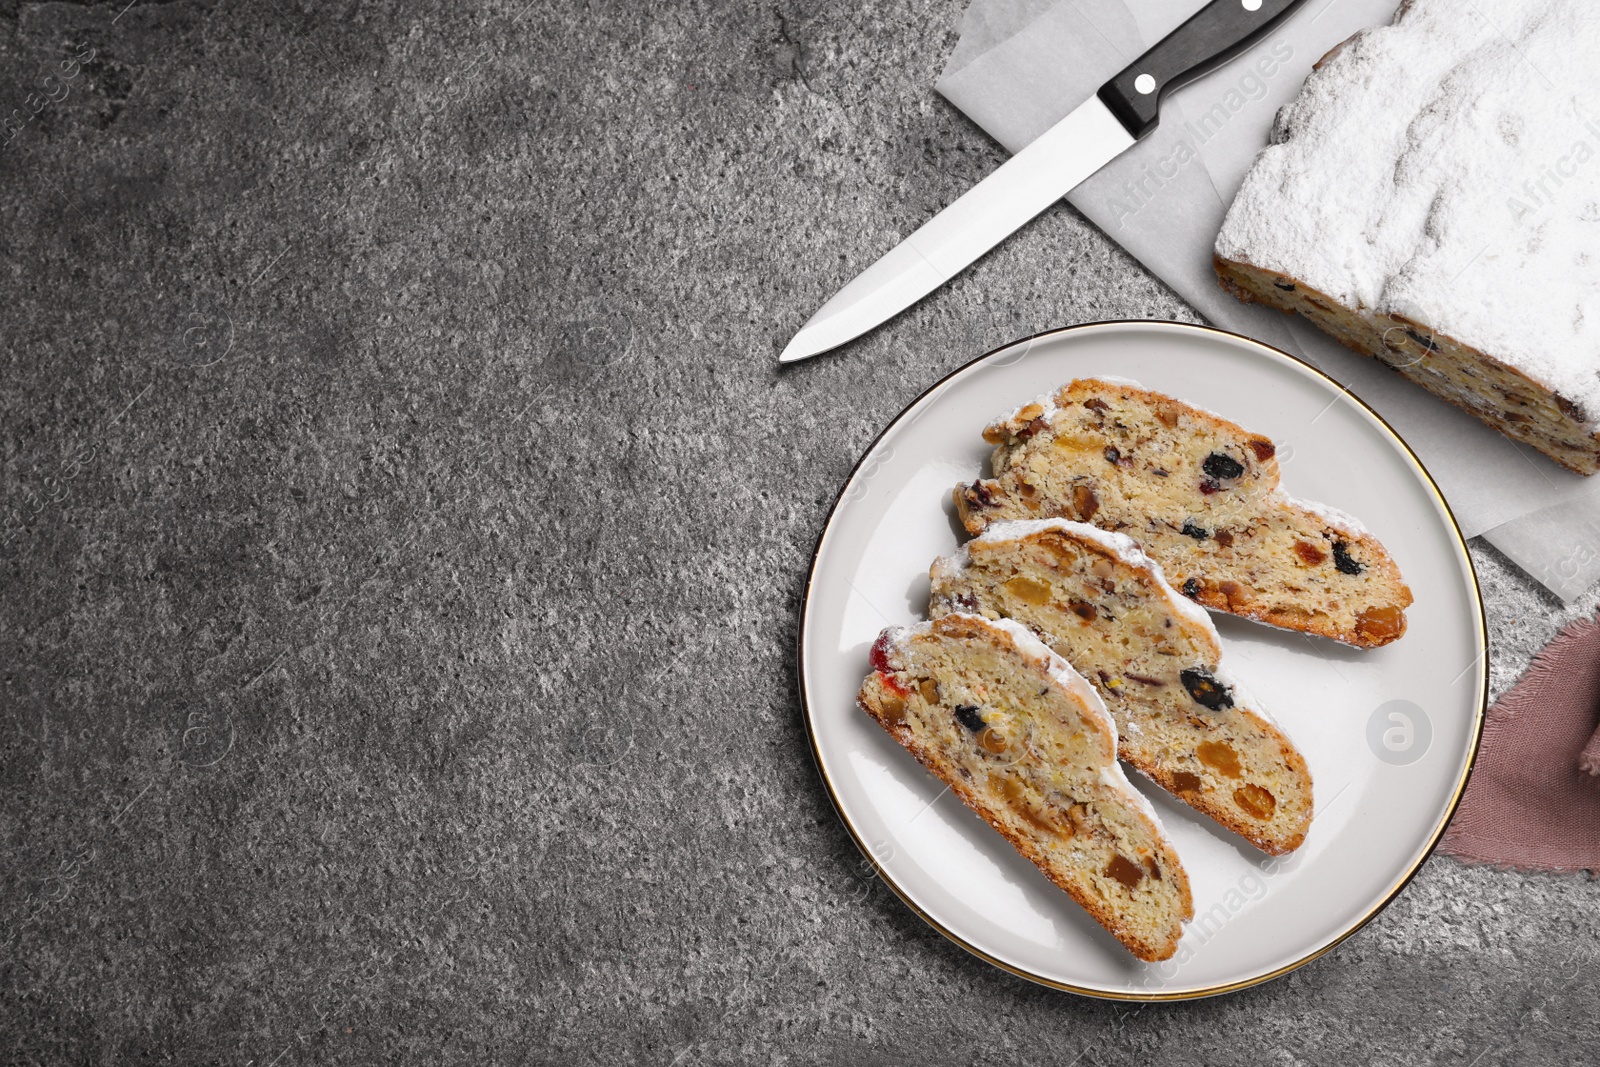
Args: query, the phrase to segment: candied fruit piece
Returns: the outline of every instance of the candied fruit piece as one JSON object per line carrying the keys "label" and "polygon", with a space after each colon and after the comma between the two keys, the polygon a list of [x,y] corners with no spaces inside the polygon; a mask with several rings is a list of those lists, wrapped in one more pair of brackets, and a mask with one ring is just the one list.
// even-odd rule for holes
{"label": "candied fruit piece", "polygon": [[1405,631],[1405,618],[1402,609],[1394,606],[1382,606],[1367,609],[1360,612],[1356,619],[1355,628],[1357,635],[1362,639],[1373,644],[1383,644],[1398,637]]}
{"label": "candied fruit piece", "polygon": [[893,642],[888,632],[883,632],[876,640],[870,650],[869,657],[872,668],[876,671],[886,688],[902,698],[910,694],[910,690],[897,679],[895,673],[896,669],[891,659],[892,647]]}
{"label": "candied fruit piece", "polygon": [[1043,605],[1051,599],[1051,590],[1048,584],[1023,576],[1018,576],[1004,583],[1004,588],[1013,596],[1025,603],[1033,605]]}
{"label": "candied fruit piece", "polygon": [[[1327,554],[1322,548],[1307,541],[1295,541],[1294,550],[1297,556],[1308,566],[1314,566],[1322,563],[1327,559]],[[1336,561],[1340,546],[1336,544],[1335,549]]]}
{"label": "candied fruit piece", "polygon": [[1183,594],[1191,598],[1195,598],[1199,596],[1202,590],[1201,582],[1196,578],[1191,578],[1184,581],[1181,590]]}
{"label": "candied fruit piece", "polygon": [[999,787],[1001,794],[1017,815],[1036,829],[1043,832],[1059,834],[1068,838],[1074,836],[1071,826],[1057,824],[1038,810],[1029,796],[1019,782],[1010,777],[1000,778]]}
{"label": "candied fruit piece", "polygon": [[1349,575],[1359,575],[1365,569],[1364,565],[1349,555],[1347,542],[1341,541],[1335,541],[1333,547],[1333,555],[1336,567],[1340,572]]}
{"label": "candied fruit piece", "polygon": [[1203,527],[1197,524],[1192,520],[1185,520],[1180,532],[1184,535],[1197,540],[1205,540],[1208,536],[1208,531]]}
{"label": "candied fruit piece", "polygon": [[1180,770],[1172,775],[1172,786],[1174,790],[1180,793],[1199,792],[1202,786],[1202,779],[1194,773]]}
{"label": "candied fruit piece", "polygon": [[1206,741],[1199,744],[1196,749],[1196,756],[1202,763],[1228,778],[1238,778],[1241,772],[1241,765],[1236,751],[1228,743],[1219,741]]}
{"label": "candied fruit piece", "polygon": [[1234,541],[1234,536],[1232,532],[1225,529],[1215,531],[1214,539],[1219,546],[1226,548],[1232,546]]}
{"label": "candied fruit piece", "polygon": [[905,702],[903,697],[891,689],[881,699],[880,704],[884,719],[890,723],[898,723],[905,720]]}
{"label": "candied fruit piece", "polygon": [[895,674],[880,671],[876,673],[887,689],[902,699],[910,695],[912,691],[899,681]]}
{"label": "candied fruit piece", "polygon": [[889,658],[893,643],[890,635],[887,631],[880,634],[871,647],[869,657],[872,668],[883,673],[892,673],[895,669]]}
{"label": "candied fruit piece", "polygon": [[1093,489],[1086,485],[1080,484],[1073,486],[1072,493],[1073,508],[1080,520],[1087,522],[1091,520],[1099,508],[1099,501]]}
{"label": "candied fruit piece", "polygon": [[1085,625],[1093,622],[1097,616],[1097,611],[1094,605],[1081,601],[1074,600],[1068,603],[1068,607],[1071,612],[1080,618]]}
{"label": "candied fruit piece", "polygon": [[1261,820],[1269,819],[1275,811],[1276,803],[1274,795],[1267,789],[1253,783],[1240,786],[1233,794],[1235,802],[1246,812],[1255,818]]}
{"label": "candied fruit piece", "polygon": [[1093,452],[1102,448],[1101,440],[1098,436],[1061,433],[1055,436],[1052,443],[1055,448],[1070,453]]}
{"label": "candied fruit piece", "polygon": [[918,684],[918,690],[923,700],[930,705],[937,705],[939,701],[938,684],[931,679],[922,679]]}
{"label": "candied fruit piece", "polygon": [[1105,873],[1129,889],[1135,889],[1143,879],[1144,873],[1141,867],[1120,854],[1115,854],[1107,866]]}
{"label": "candied fruit piece", "polygon": [[1276,450],[1273,442],[1265,438],[1253,438],[1249,443],[1249,447],[1259,462],[1265,462],[1274,457]]}

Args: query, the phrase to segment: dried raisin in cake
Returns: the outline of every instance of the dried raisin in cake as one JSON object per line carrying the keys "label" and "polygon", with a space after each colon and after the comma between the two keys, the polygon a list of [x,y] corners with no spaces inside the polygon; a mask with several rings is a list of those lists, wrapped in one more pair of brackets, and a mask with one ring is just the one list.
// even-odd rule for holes
{"label": "dried raisin in cake", "polygon": [[1600,7],[1588,0],[1501,0],[1482,6],[1450,0],[1407,0],[1392,25],[1363,31],[1321,59],[1296,99],[1279,112],[1270,143],[1258,156],[1230,208],[1215,245],[1215,265],[1222,287],[1242,299],[1300,314],[1351,349],[1376,358],[1403,376],[1577,473],[1600,470],[1600,256]]}
{"label": "dried raisin in cake", "polygon": [[971,612],[1023,622],[1087,679],[1102,696],[1118,727],[1120,757],[1188,804],[1272,854],[1287,853],[1303,843],[1313,812],[1312,781],[1302,755],[1282,732],[1251,704],[1224,671],[1220,641],[1206,613],[1172,589],[1158,567],[1128,537],[1064,519],[996,523],[952,557],[937,560],[931,569],[931,616]]}
{"label": "dried raisin in cake", "polygon": [[1281,491],[1274,442],[1200,409],[1120,378],[1079,379],[987,427],[983,437],[993,445],[993,479],[957,486],[954,503],[967,530],[975,535],[995,521],[1064,517],[1129,535],[1160,565],[1171,584],[1202,605],[1289,629],[1326,636],[1359,647],[1381,646],[1402,636],[1411,593],[1383,545],[1352,518],[1324,506],[1291,499]]}
{"label": "dried raisin in cake", "polygon": [[889,734],[1141,960],[1170,959],[1193,908],[1187,876],[1148,802],[1132,788],[1116,761],[1116,727],[1094,690],[1022,625],[963,614],[951,614],[916,627],[885,629],[872,648],[872,671],[860,689],[859,703]]}

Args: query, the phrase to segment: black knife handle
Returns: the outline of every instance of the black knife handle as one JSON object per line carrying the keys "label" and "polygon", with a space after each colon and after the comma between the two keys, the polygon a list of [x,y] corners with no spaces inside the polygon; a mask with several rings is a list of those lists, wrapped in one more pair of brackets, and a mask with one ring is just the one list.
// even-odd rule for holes
{"label": "black knife handle", "polygon": [[1158,123],[1160,103],[1167,93],[1235,57],[1273,29],[1304,0],[1214,0],[1098,90],[1099,98],[1136,139],[1146,136]]}

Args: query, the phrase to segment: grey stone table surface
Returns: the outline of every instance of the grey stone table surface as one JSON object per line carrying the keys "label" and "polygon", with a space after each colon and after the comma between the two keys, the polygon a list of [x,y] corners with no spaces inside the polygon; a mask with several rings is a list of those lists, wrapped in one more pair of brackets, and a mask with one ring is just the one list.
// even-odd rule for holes
{"label": "grey stone table surface", "polygon": [[[998,148],[931,92],[961,13],[961,0],[781,0],[769,5],[118,0],[115,4],[0,1],[3,495],[3,836],[0,1058],[17,1063],[609,1062],[1285,1064],[1593,1062],[1600,1039],[1600,901],[1592,881],[1430,863],[1395,905],[1333,954],[1269,985],[1213,1001],[1133,1010],[1035,987],[971,957],[924,924],[868,874],[820,787],[803,730],[792,658],[805,567],[832,498],[860,452],[905,403],[945,372],[1012,337],[1079,320],[1195,316],[1069,208],[1054,210],[894,326],[830,357],[780,372],[774,357],[789,334],[846,276],[1002,160]],[[1595,598],[1564,609],[1485,547],[1474,546],[1489,603],[1497,691],[1564,621],[1594,610]]]}

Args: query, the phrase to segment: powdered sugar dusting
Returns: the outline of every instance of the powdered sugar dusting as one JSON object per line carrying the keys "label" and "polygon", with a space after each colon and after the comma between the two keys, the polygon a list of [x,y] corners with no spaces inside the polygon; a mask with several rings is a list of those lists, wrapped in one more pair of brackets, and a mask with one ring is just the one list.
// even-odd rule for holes
{"label": "powdered sugar dusting", "polygon": [[[1031,405],[1038,405],[1042,410],[1041,418],[1052,425],[1055,417],[1062,409],[1055,399],[1062,393],[1069,390],[1079,382],[1094,382],[1113,387],[1134,389],[1160,396],[1166,395],[1150,389],[1137,380],[1113,375],[1093,375],[1073,380],[1051,393],[1042,394],[1012,410],[989,424],[989,429],[1002,429],[1008,424],[1018,419],[1022,411]],[[1179,401],[1201,414],[1210,416],[1231,426],[1232,422],[1220,414],[1187,401]]]}
{"label": "powdered sugar dusting", "polygon": [[1006,424],[1018,418],[1023,410],[1029,406],[1038,405],[1042,410],[1041,417],[1049,421],[1060,409],[1055,399],[1057,392],[1042,394],[1019,406],[990,424],[990,428],[1002,427]]}
{"label": "powdered sugar dusting", "polygon": [[[1213,648],[1222,649],[1221,639],[1207,611],[1180,593],[1167,582],[1160,566],[1148,557],[1129,536],[1061,518],[1016,520],[993,524],[973,542],[998,543],[1021,540],[1047,530],[1053,530],[1094,543],[1111,552],[1123,563],[1147,572],[1156,591],[1165,597],[1171,610],[1208,635]],[[1220,661],[1212,671],[1213,675],[1232,691],[1236,706],[1252,712],[1281,729],[1281,725],[1253,699]],[[970,554],[965,544],[956,555],[936,561],[935,570],[965,570],[970,564]],[[1029,630],[1011,619],[999,620],[1011,633],[1021,629],[1035,644],[1061,659]],[[1333,525],[1342,512],[1318,504],[1318,513]],[[1098,699],[1098,693],[1069,665],[1074,677]]]}
{"label": "powdered sugar dusting", "polygon": [[1312,513],[1329,526],[1355,537],[1370,536],[1369,531],[1356,517],[1337,508],[1319,502],[1299,499],[1283,494],[1281,489],[1274,492],[1285,503]]}
{"label": "powdered sugar dusting", "polygon": [[[1101,530],[1093,526],[1059,517],[1054,518],[1010,520],[990,524],[974,541],[986,543],[995,543],[1022,539],[1030,535],[1047,530],[1054,530],[1092,541],[1131,566],[1152,567],[1157,566],[1128,535]],[[966,554],[967,550],[963,545],[961,552]]]}
{"label": "powdered sugar dusting", "polygon": [[1212,675],[1230,690],[1236,708],[1250,712],[1277,728],[1288,737],[1288,732],[1278,720],[1256,701],[1250,692],[1227,667],[1224,663],[1220,662],[1212,670]]}
{"label": "powdered sugar dusting", "polygon": [[1041,661],[1053,679],[1081,700],[1092,717],[1098,717],[1109,731],[1114,746],[1118,737],[1116,725],[1098,692],[1064,659],[1053,651],[1027,627],[1011,619],[992,620],[976,615],[961,615],[1005,631],[1024,654]]}
{"label": "powdered sugar dusting", "polygon": [[882,643],[887,649],[898,651],[904,648],[911,639],[915,636],[931,633],[932,627],[931,622],[923,621],[908,626],[898,625],[887,627],[880,633],[874,644]]}
{"label": "powdered sugar dusting", "polygon": [[1410,0],[1392,25],[1360,33],[1312,73],[1299,97],[1280,113],[1273,143],[1260,154],[1229,212],[1215,247],[1219,255],[1298,278],[1386,328],[1401,329],[1388,316],[1397,315],[1505,361],[1600,419],[1600,318],[1593,297],[1600,269],[1600,62],[1600,6],[1585,0],[1499,0],[1486,8],[1447,0]]}
{"label": "powdered sugar dusting", "polygon": [[[1002,629],[1013,637],[1020,651],[1032,656],[1045,658],[1051,677],[1078,697],[1091,717],[1097,718],[1110,737],[1115,752],[1119,737],[1116,723],[1098,692],[1065,660],[1048,647],[1027,627],[1011,619],[984,620]],[[1100,778],[1107,786],[1124,794],[1156,827],[1159,832],[1164,833],[1159,815],[1147,798],[1132,785],[1118,761],[1114,759],[1100,769]]]}
{"label": "powdered sugar dusting", "polygon": [[[1011,638],[1018,651],[1039,663],[1055,681],[1081,699],[1091,717],[1102,719],[1114,742],[1117,737],[1116,725],[1099,694],[1070,664],[1051,649],[1027,627],[1011,619],[993,619],[969,613],[955,612],[946,617],[963,619],[983,627],[1001,631]],[[932,621],[923,621],[907,626],[892,626],[885,629],[879,639],[887,638],[887,644],[897,649],[903,647],[914,637],[930,634],[933,628]]]}
{"label": "powdered sugar dusting", "polygon": [[[1057,530],[1069,536],[1091,542],[1111,553],[1125,564],[1148,572],[1174,612],[1205,631],[1214,643],[1221,641],[1208,613],[1193,601],[1183,596],[1168,583],[1161,567],[1142,550],[1132,538],[1124,534],[1103,530],[1094,526],[1061,518],[1016,520],[991,524],[975,541],[990,543],[1020,540],[1044,530]],[[958,566],[964,569],[971,562],[968,550],[964,545],[959,553]]]}
{"label": "powdered sugar dusting", "polygon": [[1149,800],[1137,789],[1131,783],[1119,762],[1114,761],[1101,769],[1100,778],[1105,785],[1126,795],[1150,821],[1154,823],[1158,831],[1164,835],[1165,831],[1159,815]]}
{"label": "powdered sugar dusting", "polygon": [[1183,404],[1199,414],[1211,417],[1230,426],[1236,426],[1233,422],[1221,414],[1187,400],[1170,396],[1152,389],[1133,379],[1107,375],[1097,375],[1077,380],[1097,382],[1123,388],[1132,388]]}
{"label": "powdered sugar dusting", "polygon": [[1115,386],[1145,389],[1143,385],[1131,379],[1112,376],[1099,375],[1084,379],[1077,379],[1060,388],[1038,396],[1014,409],[1005,415],[991,423],[991,427],[1001,427],[1018,418],[1023,410],[1032,405],[1037,405],[1042,408],[1041,417],[1048,421],[1061,409],[1055,398],[1063,391],[1079,380],[1097,381]]}
{"label": "powdered sugar dusting", "polygon": [[[1043,663],[1053,680],[1078,697],[1089,717],[1097,720],[1110,737],[1115,752],[1118,739],[1117,726],[1099,693],[1065,660],[1048,647],[1027,627],[1011,619],[990,620],[981,616],[957,613],[960,617],[999,629],[1010,636],[1021,653]],[[1103,783],[1121,793],[1141,811],[1155,826],[1158,832],[1164,834],[1160,818],[1150,801],[1132,785],[1118,761],[1114,759],[1100,769],[1100,777]]]}

